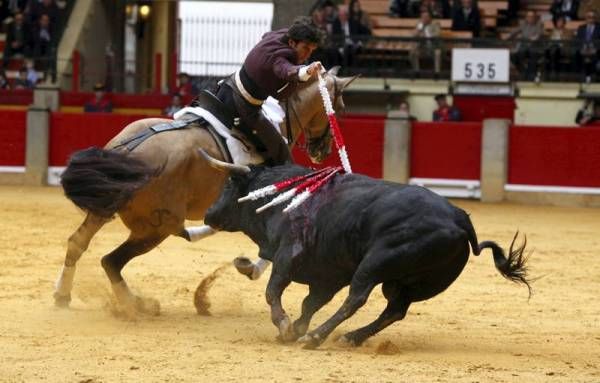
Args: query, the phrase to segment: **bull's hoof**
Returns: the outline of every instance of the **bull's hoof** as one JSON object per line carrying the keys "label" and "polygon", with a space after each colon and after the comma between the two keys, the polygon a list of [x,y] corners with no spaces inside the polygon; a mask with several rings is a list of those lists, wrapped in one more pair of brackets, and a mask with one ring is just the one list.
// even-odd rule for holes
{"label": "bull's hoof", "polygon": [[234,265],[238,272],[246,276],[250,279],[253,280],[253,275],[255,267],[254,263],[248,258],[246,257],[238,257],[233,260]]}
{"label": "bull's hoof", "polygon": [[301,322],[297,320],[294,324],[293,327],[294,327],[294,331],[297,337],[300,337],[305,335],[308,329],[308,323],[302,322]]}
{"label": "bull's hoof", "polygon": [[55,302],[55,306],[62,308],[68,308],[70,304],[71,300],[71,296],[70,294],[66,295],[59,295],[56,291],[53,295]]}
{"label": "bull's hoof", "polygon": [[304,349],[316,349],[322,342],[318,334],[311,334],[309,333],[298,339],[298,342],[302,344]]}
{"label": "bull's hoof", "polygon": [[296,340],[298,338],[294,331],[294,329],[289,317],[286,316],[283,320],[281,320],[278,327],[279,329],[280,334],[278,338],[283,342],[292,342]]}

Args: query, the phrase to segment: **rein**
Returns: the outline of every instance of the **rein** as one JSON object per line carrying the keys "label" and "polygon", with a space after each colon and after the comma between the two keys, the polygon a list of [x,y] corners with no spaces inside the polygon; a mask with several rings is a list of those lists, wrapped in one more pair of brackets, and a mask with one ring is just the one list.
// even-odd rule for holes
{"label": "rein", "polygon": [[[289,146],[298,145],[299,148],[305,151],[308,151],[308,141],[313,139],[313,138],[308,127],[303,126],[297,113],[296,108],[290,105],[290,101],[286,101],[285,105],[286,121],[286,135],[288,140]],[[304,134],[306,139],[304,145],[296,144],[298,137],[293,137],[290,118],[290,109],[293,114],[296,122],[300,127],[300,129]],[[332,105],[336,105],[340,92],[338,92],[338,85],[337,80],[335,76],[333,76],[333,80],[334,90],[333,96]],[[329,123],[327,127],[323,133],[318,139],[322,138],[329,132],[332,126]],[[300,102],[301,101],[300,97],[296,93],[292,96]]]}

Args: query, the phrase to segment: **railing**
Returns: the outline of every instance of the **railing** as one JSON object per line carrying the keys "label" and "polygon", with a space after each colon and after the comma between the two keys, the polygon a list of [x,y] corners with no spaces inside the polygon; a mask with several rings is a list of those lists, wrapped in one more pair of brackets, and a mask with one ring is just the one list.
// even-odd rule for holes
{"label": "railing", "polygon": [[[343,39],[333,38],[328,45],[312,56],[313,59],[323,61],[326,66],[341,65],[345,74],[359,74],[370,77],[421,78],[449,78],[451,69],[451,50],[456,47],[465,48],[505,48],[511,50],[511,81],[571,81],[575,82],[592,81],[599,81],[598,74],[600,70],[597,56],[582,55],[582,44],[576,41],[563,41],[541,40],[533,43],[521,40],[508,40],[476,38],[449,38],[427,39],[407,37],[352,37],[354,44],[348,45]],[[440,71],[435,70],[435,51],[439,51]],[[419,68],[415,69],[415,60],[418,56]],[[419,49],[421,54],[416,54]]]}

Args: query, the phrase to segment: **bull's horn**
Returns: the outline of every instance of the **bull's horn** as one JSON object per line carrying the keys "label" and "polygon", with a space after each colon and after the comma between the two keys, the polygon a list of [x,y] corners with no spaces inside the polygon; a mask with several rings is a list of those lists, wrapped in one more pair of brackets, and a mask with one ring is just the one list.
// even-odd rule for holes
{"label": "bull's horn", "polygon": [[252,170],[247,166],[234,164],[218,160],[209,155],[204,149],[200,148],[198,150],[199,153],[213,168],[224,171],[229,171],[233,173],[242,174],[247,174]]}

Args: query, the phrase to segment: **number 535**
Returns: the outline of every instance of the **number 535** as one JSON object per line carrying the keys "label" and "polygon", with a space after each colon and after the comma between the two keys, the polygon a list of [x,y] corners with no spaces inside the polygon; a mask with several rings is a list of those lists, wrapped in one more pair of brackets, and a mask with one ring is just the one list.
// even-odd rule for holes
{"label": "number 535", "polygon": [[469,62],[465,64],[464,71],[465,77],[469,79],[473,78],[482,79],[486,77],[489,79],[494,79],[496,75],[496,63],[488,63],[487,65],[484,63],[473,63]]}

